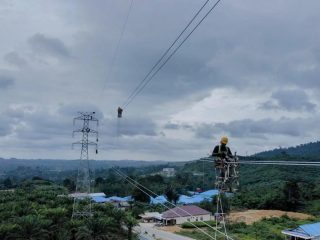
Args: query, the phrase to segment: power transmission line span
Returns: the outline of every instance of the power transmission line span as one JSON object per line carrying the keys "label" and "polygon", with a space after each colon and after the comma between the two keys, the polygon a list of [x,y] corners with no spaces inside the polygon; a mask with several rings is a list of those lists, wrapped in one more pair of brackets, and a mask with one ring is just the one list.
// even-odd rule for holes
{"label": "power transmission line span", "polygon": [[[193,17],[188,23],[187,25],[172,43],[169,47],[156,62],[151,69],[137,86],[128,97],[123,104],[121,108],[123,109],[127,107],[134,99],[134,98],[138,96],[146,86],[156,75],[166,64],[181,47],[186,41],[200,25],[217,6],[221,0],[216,1],[214,4],[205,14],[195,25],[190,31],[174,49],[173,48],[176,44],[186,32],[199,15],[203,10],[210,0],[207,0],[196,13]],[[172,50],[170,54],[168,53]]]}
{"label": "power transmission line span", "polygon": [[114,66],[119,52],[121,43],[126,29],[130,14],[132,10],[134,2],[134,0],[131,0],[130,3],[128,10],[126,14],[124,23],[123,24],[121,29],[119,38],[116,44],[111,60],[110,66],[106,76],[106,78],[103,84],[103,85],[99,98],[100,101],[106,88],[107,82],[110,78],[112,75]]}
{"label": "power transmission line span", "polygon": [[[131,178],[127,175],[118,169],[114,168],[113,169],[116,173],[127,181],[132,185],[142,191],[142,192],[150,197],[155,196],[159,196],[154,192],[138,182]],[[198,221],[201,222],[216,232],[222,235],[228,240],[233,240],[232,238],[225,233],[222,232],[216,228],[213,227],[207,223],[201,220]],[[193,215],[181,208],[167,200],[166,201],[167,203],[175,207],[192,217]],[[203,233],[211,238],[216,240],[216,236],[214,237],[213,237],[203,230],[191,222],[188,222],[195,227]],[[163,206],[169,210],[173,212],[177,215],[181,217],[181,215],[175,212],[163,203],[159,203]]]}
{"label": "power transmission line span", "polygon": [[[313,166],[320,167],[320,162],[313,162],[307,161],[309,162],[299,161],[261,161],[255,160],[257,161],[248,161],[245,160],[237,162],[238,164],[249,165],[271,165],[290,166]],[[215,162],[212,158],[208,157],[206,158],[202,158],[198,160],[195,161],[198,161],[211,162],[215,163]]]}

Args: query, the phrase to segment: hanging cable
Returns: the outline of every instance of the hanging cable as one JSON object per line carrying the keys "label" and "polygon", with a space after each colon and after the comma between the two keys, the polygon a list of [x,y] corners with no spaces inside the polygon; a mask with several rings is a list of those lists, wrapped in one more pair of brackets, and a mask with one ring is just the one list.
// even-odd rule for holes
{"label": "hanging cable", "polygon": [[[320,162],[308,162],[304,163],[303,161],[299,162],[284,161],[280,162],[274,161],[261,161],[263,162],[257,161],[240,161],[237,163],[241,164],[258,165],[274,165],[291,166],[320,166]],[[213,160],[208,160],[211,158],[202,158],[204,159],[196,160],[197,161],[202,161],[215,163],[215,161]]]}
{"label": "hanging cable", "polygon": [[[168,52],[172,49],[173,45],[177,42],[190,25],[199,14],[208,2],[207,0],[204,4],[192,19],[187,26],[178,37],[174,42],[167,50],[148,73],[144,79],[143,79],[129,96],[124,103],[122,108],[126,108],[133,100],[146,86],[155,76],[166,64],[172,57],[180,48],[193,33],[207,17],[216,7],[221,0],[218,0],[206,13],[201,19],[192,29],[190,32],[165,60],[164,61],[159,67],[158,66],[163,59],[164,59]],[[156,69],[157,66],[158,68]],[[152,71],[155,70],[154,72]]]}
{"label": "hanging cable", "polygon": [[[128,181],[132,181],[133,182],[138,186],[138,185],[140,186],[151,193],[152,194],[156,196],[159,196],[151,190],[141,184],[133,179],[129,177],[129,176],[117,169],[113,168],[114,172],[115,171]],[[176,207],[190,216],[194,216],[185,210],[172,203],[167,200],[166,200],[169,204],[175,207]],[[207,226],[215,231],[216,231],[221,234],[225,236],[225,234],[217,229],[213,228],[212,226],[205,222],[200,220],[200,222],[204,223]],[[233,240],[230,236],[226,236],[227,238],[228,239]],[[150,194],[149,196],[151,196]]]}
{"label": "hanging cable", "polygon": [[[152,195],[146,192],[143,188],[148,189],[144,187],[142,188],[138,186],[138,185],[134,183],[134,179],[133,181],[129,180],[127,180],[131,178],[129,177],[120,171],[118,171],[114,169],[117,174],[123,178],[132,185],[137,188],[145,194],[151,198],[152,198]],[[214,238],[206,232],[191,222],[189,222],[190,224],[212,239],[216,239]],[[162,203],[159,203],[167,209],[172,211],[175,214],[180,217],[182,217],[181,214],[180,214],[169,208],[169,207]]]}
{"label": "hanging cable", "polygon": [[133,7],[134,1],[135,0],[131,0],[130,3],[128,10],[125,17],[125,20],[122,26],[119,38],[117,42],[116,46],[111,59],[110,67],[107,73],[106,78],[103,85],[99,98],[99,100],[101,100],[107,84],[107,82],[112,75],[113,70],[120,47],[124,34],[125,33],[129,17]]}
{"label": "hanging cable", "polygon": [[188,28],[193,22],[210,0],[206,0],[205,2],[197,12],[188,23],[187,25],[180,33],[172,43],[169,47],[162,55],[153,66],[143,79],[132,92],[128,97],[124,103],[123,106],[125,106],[128,101],[130,99],[146,80],[150,75],[153,71],[163,59],[176,43]]}

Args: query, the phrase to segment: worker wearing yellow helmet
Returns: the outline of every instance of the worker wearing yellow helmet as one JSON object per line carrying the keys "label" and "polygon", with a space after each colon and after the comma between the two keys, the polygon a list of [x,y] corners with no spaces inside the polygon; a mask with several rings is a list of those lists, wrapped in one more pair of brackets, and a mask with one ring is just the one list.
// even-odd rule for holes
{"label": "worker wearing yellow helmet", "polygon": [[221,157],[219,158],[233,157],[232,153],[229,147],[227,146],[228,142],[228,137],[224,136],[223,136],[220,141],[220,145],[215,146],[215,147],[212,154],[213,157]]}

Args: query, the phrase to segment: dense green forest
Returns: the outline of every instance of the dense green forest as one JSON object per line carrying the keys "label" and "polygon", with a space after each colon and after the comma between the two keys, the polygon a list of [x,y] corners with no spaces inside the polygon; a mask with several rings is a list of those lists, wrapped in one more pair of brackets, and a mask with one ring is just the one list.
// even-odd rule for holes
{"label": "dense green forest", "polygon": [[280,147],[277,149],[261,152],[253,156],[260,157],[268,157],[266,158],[275,157],[280,157],[284,155],[301,158],[301,159],[308,158],[311,160],[319,160],[320,158],[320,141],[316,141],[318,142],[313,142],[299,145],[294,147],[284,148]]}
{"label": "dense green forest", "polygon": [[67,194],[67,189],[45,180],[28,180],[21,183],[15,190],[9,191],[0,191],[0,239],[9,240],[22,239],[43,240],[48,239],[52,240],[81,239],[111,239],[115,240],[122,239],[133,239],[132,227],[138,223],[130,213],[115,209],[112,205],[93,205],[94,217],[89,220],[81,219],[71,220],[72,206],[73,200],[67,197],[57,195]]}

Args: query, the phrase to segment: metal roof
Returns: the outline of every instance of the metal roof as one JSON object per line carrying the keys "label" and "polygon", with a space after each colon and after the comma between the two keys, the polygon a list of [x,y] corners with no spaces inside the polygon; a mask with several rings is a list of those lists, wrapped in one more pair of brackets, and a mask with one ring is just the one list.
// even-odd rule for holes
{"label": "metal roof", "polygon": [[311,236],[316,237],[316,236],[320,236],[320,222],[317,223],[310,224],[306,224],[299,227],[301,229],[305,232]]}
{"label": "metal roof", "polygon": [[282,232],[283,234],[295,237],[300,237],[298,238],[309,240],[307,239],[311,239],[313,238],[303,233],[292,231],[294,230],[283,230]]}
{"label": "metal roof", "polygon": [[165,196],[163,195],[161,195],[154,198],[152,196],[150,199],[150,203],[153,204],[163,204],[167,202],[167,200]]}
{"label": "metal roof", "polygon": [[193,216],[206,215],[211,213],[197,206],[193,205],[187,205],[185,206],[176,207],[174,208],[169,210],[162,213],[162,218],[171,218],[184,217]]}
{"label": "metal roof", "polygon": [[316,223],[302,225],[295,229],[291,230],[285,230],[281,233],[292,236],[297,236],[306,239],[312,239],[315,237],[320,237],[320,222]]}
{"label": "metal roof", "polygon": [[92,200],[97,203],[101,203],[108,202],[107,198],[100,196],[94,196],[93,195]]}

